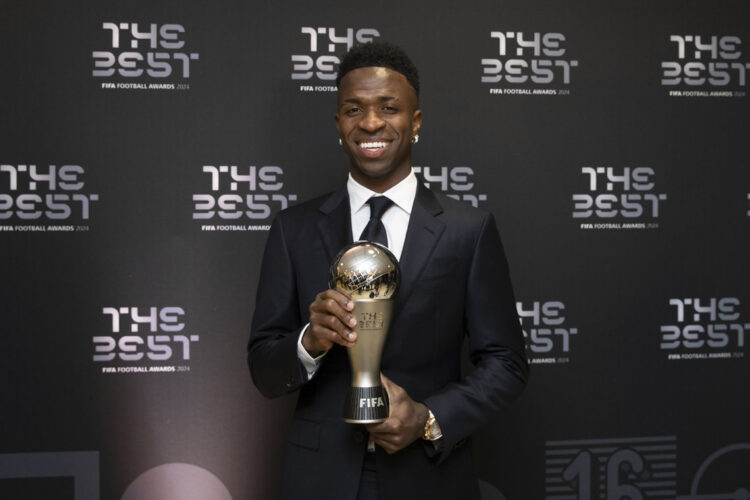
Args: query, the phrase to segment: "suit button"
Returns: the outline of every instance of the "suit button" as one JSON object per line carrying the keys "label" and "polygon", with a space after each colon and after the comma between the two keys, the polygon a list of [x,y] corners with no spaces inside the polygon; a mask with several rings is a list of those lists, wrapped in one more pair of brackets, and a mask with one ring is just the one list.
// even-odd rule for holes
{"label": "suit button", "polygon": [[358,430],[353,433],[353,440],[356,444],[360,444],[364,443],[365,438],[365,434],[364,431]]}

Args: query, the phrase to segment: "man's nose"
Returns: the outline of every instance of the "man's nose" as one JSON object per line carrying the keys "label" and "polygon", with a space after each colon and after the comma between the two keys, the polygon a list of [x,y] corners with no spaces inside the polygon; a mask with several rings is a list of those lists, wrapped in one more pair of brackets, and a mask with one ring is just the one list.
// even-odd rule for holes
{"label": "man's nose", "polygon": [[383,127],[385,123],[379,115],[376,110],[368,110],[365,114],[359,124],[360,128],[361,128],[369,132],[374,132],[378,130]]}

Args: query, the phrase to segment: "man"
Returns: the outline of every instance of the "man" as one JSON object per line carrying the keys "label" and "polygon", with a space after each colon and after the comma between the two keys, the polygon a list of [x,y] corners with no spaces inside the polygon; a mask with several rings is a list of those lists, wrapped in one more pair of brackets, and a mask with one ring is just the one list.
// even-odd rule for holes
{"label": "man", "polygon": [[[523,342],[503,249],[492,215],[433,192],[418,181],[411,168],[411,147],[416,142],[423,117],[418,105],[419,83],[416,69],[401,49],[381,42],[354,47],[341,61],[337,82],[339,88],[335,121],[342,146],[350,161],[348,184],[332,194],[289,208],[278,215],[270,231],[260,277],[248,355],[252,379],[267,398],[300,391],[288,441],[283,480],[284,499],[467,499],[480,497],[466,437],[506,408],[524,388],[528,371]],[[351,301],[344,294],[328,289],[328,268],[339,250],[369,229],[383,225],[389,247],[400,261],[403,283],[395,299],[393,318],[382,357],[383,382],[390,397],[390,415],[384,423],[361,426],[342,422],[341,415],[351,376],[345,348],[357,341]],[[461,380],[461,348],[466,334],[474,370]]]}

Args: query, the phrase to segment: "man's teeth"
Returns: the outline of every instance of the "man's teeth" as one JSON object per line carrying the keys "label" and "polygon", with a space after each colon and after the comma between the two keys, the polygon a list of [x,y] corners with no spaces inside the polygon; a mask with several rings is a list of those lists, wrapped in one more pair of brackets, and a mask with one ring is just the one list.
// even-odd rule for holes
{"label": "man's teeth", "polygon": [[360,147],[370,150],[377,150],[386,147],[387,143],[383,141],[379,141],[377,142],[362,142],[360,143]]}

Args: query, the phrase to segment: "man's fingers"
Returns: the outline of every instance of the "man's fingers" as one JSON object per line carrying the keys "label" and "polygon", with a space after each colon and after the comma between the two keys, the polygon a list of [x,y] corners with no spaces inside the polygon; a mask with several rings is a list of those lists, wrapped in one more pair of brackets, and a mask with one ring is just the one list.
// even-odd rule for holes
{"label": "man's fingers", "polygon": [[376,424],[370,424],[366,425],[369,433],[374,436],[384,437],[390,435],[397,434],[399,431],[398,426],[396,421],[392,419],[387,419],[386,421]]}
{"label": "man's fingers", "polygon": [[405,392],[402,387],[393,382],[381,372],[380,375],[381,383],[385,389],[390,402],[391,410],[392,411],[394,406],[398,404],[402,398],[402,396]]}
{"label": "man's fingers", "polygon": [[379,436],[373,436],[373,442],[377,445],[384,449],[388,454],[392,454],[398,451],[403,448],[403,441],[400,436],[384,435]]}
{"label": "man's fingers", "polygon": [[351,313],[354,308],[354,304],[348,296],[336,290],[328,290],[327,293],[329,297],[334,301],[332,306],[335,311],[332,311],[341,321],[344,324],[349,328],[355,327],[357,323],[356,319]]}
{"label": "man's fingers", "polygon": [[338,290],[330,289],[323,293],[333,298],[344,308],[350,311],[353,309],[354,305],[350,298],[346,295]]}
{"label": "man's fingers", "polygon": [[[427,411],[423,404],[413,401],[406,390],[381,373],[380,378],[383,386],[386,390],[390,401],[390,408],[389,417],[381,423],[365,425],[372,437],[374,442],[390,453],[394,453],[413,443],[422,435],[424,422],[426,418]],[[421,420],[421,413],[424,408],[424,420]]]}
{"label": "man's fingers", "polygon": [[315,313],[311,313],[310,320],[311,325],[318,326],[324,330],[330,330],[340,337],[343,342],[351,343],[356,340],[356,334],[336,316],[330,314],[313,312]]}
{"label": "man's fingers", "polygon": [[329,349],[333,343],[345,346],[352,346],[356,340],[356,334],[353,329],[357,322],[351,312],[354,306],[350,298],[346,295],[336,290],[327,290],[318,294],[315,300],[310,306],[310,333],[318,345],[323,344],[324,351]]}
{"label": "man's fingers", "polygon": [[348,334],[342,331],[335,330],[323,324],[313,322],[311,318],[310,334],[315,338],[321,341],[338,344],[346,347],[354,345],[354,341],[356,340],[356,335],[350,338]]}
{"label": "man's fingers", "polygon": [[330,300],[334,302],[343,309],[347,311],[352,311],[354,307],[354,304],[348,296],[337,290],[330,289],[320,293],[316,299],[320,299],[322,301]]}
{"label": "man's fingers", "polygon": [[[311,304],[310,309],[311,314],[316,313],[333,316],[339,319],[340,323],[349,328],[356,326],[356,320],[352,314],[353,304],[348,297],[334,290],[328,290],[319,294],[315,301]],[[332,328],[337,330],[339,328]]]}
{"label": "man's fingers", "polygon": [[382,423],[369,425],[366,426],[374,443],[384,449],[390,454],[397,452],[410,444],[416,440],[401,423],[394,419],[390,419]]}

